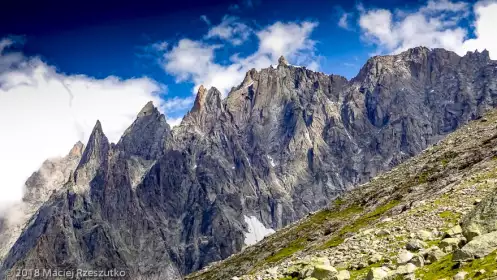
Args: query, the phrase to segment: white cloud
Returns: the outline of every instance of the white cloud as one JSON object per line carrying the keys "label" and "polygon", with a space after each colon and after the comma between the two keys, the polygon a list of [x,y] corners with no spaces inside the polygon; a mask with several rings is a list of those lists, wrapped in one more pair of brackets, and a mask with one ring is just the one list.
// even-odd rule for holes
{"label": "white cloud", "polygon": [[377,45],[380,53],[396,53],[417,46],[438,47],[452,50],[463,56],[468,51],[488,49],[493,59],[497,59],[497,41],[494,30],[497,25],[497,1],[480,1],[473,6],[475,33],[475,38],[469,38],[469,31],[457,25],[468,17],[470,8],[468,4],[463,2],[454,2],[447,0],[430,1],[424,6],[414,12],[398,11],[394,14],[390,10],[382,9],[372,9],[368,10],[363,7],[359,8],[360,16],[359,23],[363,37],[366,41]]}
{"label": "white cloud", "polygon": [[339,27],[340,27],[344,29],[350,30],[349,21],[349,19],[351,15],[352,14],[344,12],[341,16],[338,23]]}
{"label": "white cloud", "polygon": [[381,9],[369,11],[362,15],[359,20],[359,24],[365,33],[366,37],[375,43],[379,45],[384,46],[389,49],[394,48],[398,43],[397,35],[392,32],[392,14],[389,10]]}
{"label": "white cloud", "polygon": [[194,94],[200,85],[208,87],[214,86],[226,95],[232,87],[238,85],[243,79],[246,72],[253,68],[259,69],[267,67],[272,63],[276,63],[280,55],[284,55],[290,62],[318,69],[316,58],[314,51],[315,42],[309,38],[317,23],[313,22],[291,23],[277,22],[257,32],[256,35],[259,40],[259,48],[252,54],[242,58],[237,55],[233,55],[229,65],[222,65],[215,62],[215,50],[222,46],[216,45],[211,45],[201,41],[194,41],[190,39],[182,39],[169,51],[164,54],[163,66],[166,71],[176,77],[178,81],[192,80],[194,84]]}
{"label": "white cloud", "polygon": [[17,201],[21,198],[24,182],[34,171],[38,169],[43,161],[48,158],[66,155],[76,141],[86,142],[97,119],[101,121],[105,133],[111,141],[116,142],[124,131],[132,122],[142,107],[151,99],[158,106],[163,105],[157,92],[165,90],[162,86],[147,78],[140,78],[124,80],[111,76],[104,79],[97,79],[82,75],[68,75],[62,74],[36,57],[27,57],[19,53],[7,53],[5,48],[14,42],[2,39],[0,45],[0,122],[2,133],[0,140],[0,204]]}
{"label": "white cloud", "polygon": [[300,24],[276,22],[276,23],[258,32],[257,35],[260,41],[259,48],[259,52],[269,54],[273,57],[282,55],[286,56],[290,56],[302,50],[311,50],[314,48],[315,42],[309,39],[310,34],[317,25],[317,22],[304,22]]}
{"label": "white cloud", "polygon": [[253,31],[250,27],[243,23],[238,22],[238,18],[231,16],[224,16],[220,24],[211,28],[208,32],[206,36],[207,39],[214,38],[219,38],[227,41],[236,46],[240,45],[245,42],[249,38]]}
{"label": "white cloud", "polygon": [[178,126],[181,122],[183,118],[184,117],[179,117],[177,118],[168,118],[167,120],[168,124],[172,127]]}
{"label": "white cloud", "polygon": [[212,64],[214,57],[214,50],[220,46],[214,45],[208,45],[201,42],[188,39],[181,39],[177,45],[173,47],[171,51],[165,53],[164,58],[167,62],[164,66],[165,70],[170,73],[174,73],[178,82],[184,81],[196,76],[201,76],[206,75],[206,71]]}

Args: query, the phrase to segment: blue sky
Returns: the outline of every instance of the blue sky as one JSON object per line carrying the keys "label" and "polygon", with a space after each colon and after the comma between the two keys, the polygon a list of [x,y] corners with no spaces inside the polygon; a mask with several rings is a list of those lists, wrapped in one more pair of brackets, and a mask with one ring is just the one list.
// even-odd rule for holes
{"label": "blue sky", "polygon": [[97,119],[101,121],[105,132],[111,141],[117,142],[122,133],[131,123],[143,105],[152,100],[167,117],[170,124],[177,125],[193,103],[195,89],[201,85],[215,86],[226,95],[231,87],[237,85],[251,68],[261,69],[276,63],[282,53],[291,64],[300,65],[329,74],[338,74],[352,79],[371,55],[398,53],[415,46],[442,47],[462,55],[469,51],[488,49],[492,59],[497,59],[497,38],[494,33],[497,22],[497,0],[464,1],[452,0],[368,0],[346,1],[316,0],[298,1],[294,0],[176,1],[154,0],[129,1],[105,0],[68,1],[56,0],[38,1],[29,0],[4,2],[0,14],[0,126],[3,132],[0,141],[0,172],[9,170],[0,176],[0,201],[19,201],[24,181],[46,158],[65,155],[76,141],[86,142]]}

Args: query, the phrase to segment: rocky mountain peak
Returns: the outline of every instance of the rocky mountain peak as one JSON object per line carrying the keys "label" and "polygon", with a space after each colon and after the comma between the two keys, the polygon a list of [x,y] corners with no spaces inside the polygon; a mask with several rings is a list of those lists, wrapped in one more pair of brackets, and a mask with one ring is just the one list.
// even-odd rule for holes
{"label": "rocky mountain peak", "polygon": [[103,131],[102,126],[98,119],[89,138],[86,148],[84,150],[82,157],[74,174],[74,179],[77,184],[85,185],[89,183],[97,174],[97,170],[101,168],[101,166],[106,164],[110,147],[110,144],[108,140]]}
{"label": "rocky mountain peak", "polygon": [[84,144],[80,141],[78,141],[69,152],[69,156],[76,157],[81,157],[84,150]]}
{"label": "rocky mountain peak", "polygon": [[221,109],[222,105],[220,104],[222,103],[221,94],[217,88],[211,87],[208,91],[202,84],[197,93],[193,108],[192,107],[192,112],[196,112],[205,110],[210,111],[217,109]]}
{"label": "rocky mountain peak", "polygon": [[209,132],[218,124],[219,118],[223,115],[224,111],[223,100],[222,102],[221,93],[215,87],[211,87],[208,91],[204,86],[200,86],[192,109],[186,114],[177,130],[179,135],[186,132],[188,134],[192,132],[203,135],[207,132]]}
{"label": "rocky mountain peak", "polygon": [[[97,120],[95,125],[92,131],[92,135],[95,134],[100,133],[98,134],[102,133],[103,135],[103,131],[101,123],[99,120]],[[91,140],[91,137],[90,138]]]}
{"label": "rocky mountain peak", "polygon": [[462,58],[467,59],[468,59],[480,62],[481,63],[486,63],[490,61],[491,61],[490,56],[488,50],[484,49],[481,53],[477,50],[473,51],[475,52],[468,51],[464,57]]}
{"label": "rocky mountain peak", "polygon": [[481,53],[482,56],[488,58],[486,59],[490,60],[490,55],[488,50],[486,49],[484,49]]}
{"label": "rocky mountain peak", "polygon": [[100,121],[98,119],[93,129],[89,139],[87,145],[86,149],[84,150],[83,157],[88,156],[88,153],[95,150],[100,148],[103,145],[109,145],[109,142],[105,134],[104,134],[102,126]]}
{"label": "rocky mountain peak", "polygon": [[278,65],[281,65],[285,66],[289,64],[285,57],[282,55],[278,60]]}
{"label": "rocky mountain peak", "polygon": [[[394,55],[374,56],[367,61],[353,81],[362,83],[364,89],[374,87],[385,79],[389,79],[388,83],[401,78],[409,79],[414,76],[420,78],[428,78],[427,70],[432,69],[433,72],[439,72],[441,67],[455,67],[461,58],[456,53],[442,49],[432,49],[422,46],[415,47]],[[395,80],[392,76],[396,76]]]}
{"label": "rocky mountain peak", "polygon": [[238,88],[249,85],[251,83],[255,80],[256,80],[257,70],[253,68],[251,70],[246,73],[243,81],[239,87]]}
{"label": "rocky mountain peak", "polygon": [[205,102],[206,95],[207,93],[207,89],[202,85],[201,84],[198,90],[192,111],[197,111],[201,110],[202,107]]}
{"label": "rocky mountain peak", "polygon": [[152,159],[162,155],[165,142],[170,135],[171,129],[167,123],[164,115],[160,113],[150,100],[142,109],[133,123],[124,133],[117,145],[118,149],[133,155],[142,157],[146,159]]}
{"label": "rocky mountain peak", "polygon": [[404,55],[409,56],[414,56],[425,55],[432,51],[431,50],[431,49],[424,46],[420,46],[412,48],[411,48],[401,53]]}
{"label": "rocky mountain peak", "polygon": [[143,117],[148,115],[155,114],[155,115],[159,114],[159,113],[158,109],[154,106],[152,101],[149,101],[142,109],[137,116],[137,118]]}

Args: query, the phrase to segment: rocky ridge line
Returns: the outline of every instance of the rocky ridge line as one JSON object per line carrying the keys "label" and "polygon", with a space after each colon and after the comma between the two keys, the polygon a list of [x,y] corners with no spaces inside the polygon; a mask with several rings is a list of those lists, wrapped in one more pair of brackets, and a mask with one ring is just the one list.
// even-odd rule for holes
{"label": "rocky ridge line", "polygon": [[[277,67],[248,71],[245,80],[223,100],[216,88],[202,89],[198,95],[196,104],[177,128],[170,130],[163,116],[148,103],[117,144],[108,143],[101,126],[97,124],[81,161],[70,180],[39,209],[39,213],[27,226],[6,257],[0,274],[8,269],[44,264],[66,268],[91,267],[126,267],[134,277],[167,277],[174,279],[228,257],[246,247],[255,227],[264,227],[266,232],[283,228],[311,212],[325,207],[340,194],[419,153],[468,121],[476,118],[497,104],[496,63],[488,58],[488,53],[470,53],[463,57],[441,49],[432,50],[420,47],[392,56],[375,57],[369,60],[356,78],[350,81],[340,76],[323,74],[286,64],[283,58]],[[297,239],[292,249],[304,246],[303,240]],[[54,248],[69,248],[59,252]]]}

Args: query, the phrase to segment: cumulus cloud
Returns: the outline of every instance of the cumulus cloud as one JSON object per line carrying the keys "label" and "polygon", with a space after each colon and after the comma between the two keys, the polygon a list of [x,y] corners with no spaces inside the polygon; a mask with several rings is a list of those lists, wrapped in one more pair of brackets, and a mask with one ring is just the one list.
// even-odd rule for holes
{"label": "cumulus cloud", "polygon": [[[396,53],[416,46],[439,47],[452,50],[462,55],[469,51],[488,49],[493,59],[497,59],[497,39],[494,35],[494,30],[497,25],[497,1],[481,1],[471,6],[464,2],[453,2],[449,0],[443,0],[437,1],[431,0],[414,12],[400,10],[395,12],[385,9],[366,9],[361,6],[359,23],[362,33],[363,39],[378,46],[380,53]],[[475,31],[473,36],[467,29],[461,27],[461,22],[466,19],[471,12],[475,19],[474,23]]]}
{"label": "cumulus cloud", "polygon": [[301,51],[310,50],[314,49],[315,41],[309,39],[310,34],[317,25],[317,22],[304,22],[300,24],[276,22],[276,23],[258,32],[257,35],[260,41],[259,48],[259,52],[271,55],[273,58],[280,55],[291,56]]}
{"label": "cumulus cloud", "polygon": [[163,86],[147,78],[123,79],[111,76],[104,79],[97,79],[82,75],[65,75],[36,57],[26,57],[22,53],[9,51],[9,47],[15,42],[9,39],[5,39],[0,42],[0,125],[2,132],[0,139],[0,201],[2,205],[17,201],[21,198],[24,182],[41,164],[45,159],[65,155],[77,141],[86,142],[97,119],[101,121],[105,132],[111,141],[117,142],[122,133],[132,122],[142,107],[151,100],[164,111],[163,104],[159,94],[165,90]]}
{"label": "cumulus cloud", "polygon": [[208,32],[206,36],[207,39],[214,38],[219,38],[223,40],[227,41],[236,46],[240,45],[245,42],[249,38],[253,31],[250,27],[243,23],[238,21],[238,18],[231,16],[226,15],[222,20],[220,24],[211,28]]}
{"label": "cumulus cloud", "polygon": [[199,41],[195,41],[188,39],[181,39],[177,45],[173,47],[171,51],[165,53],[164,58],[166,62],[164,66],[166,71],[175,75],[177,81],[180,82],[199,76],[203,76],[207,74],[206,71],[212,66],[214,57],[214,49],[221,47],[218,45],[209,45]]}
{"label": "cumulus cloud", "polygon": [[215,52],[222,45],[212,45],[202,41],[197,41],[185,38],[181,40],[163,55],[163,66],[165,71],[175,76],[178,81],[191,81],[195,84],[194,89],[195,94],[200,84],[207,87],[216,86],[225,96],[232,87],[240,83],[243,79],[246,72],[253,68],[260,69],[277,62],[279,56],[283,55],[291,62],[318,70],[318,65],[314,51],[315,41],[311,40],[310,36],[317,23],[313,22],[291,23],[277,22],[254,33],[259,41],[258,49],[253,53],[245,57],[232,56],[227,66],[215,62]]}

